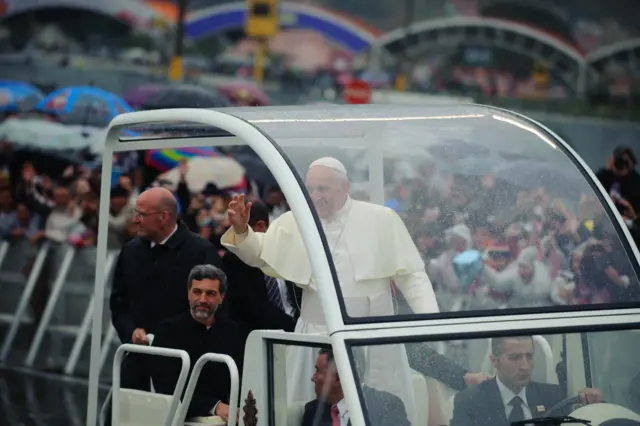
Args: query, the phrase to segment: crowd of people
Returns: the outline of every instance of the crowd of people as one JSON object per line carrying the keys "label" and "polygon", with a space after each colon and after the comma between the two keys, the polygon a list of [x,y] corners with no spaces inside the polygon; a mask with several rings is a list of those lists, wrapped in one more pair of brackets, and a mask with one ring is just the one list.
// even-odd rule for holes
{"label": "crowd of people", "polygon": [[[544,189],[512,191],[488,173],[481,178],[452,174],[429,163],[422,166],[420,178],[393,183],[387,195],[387,204],[399,212],[422,256],[442,310],[509,307],[525,307],[624,301],[637,297],[637,282],[616,232],[597,199],[584,193],[577,208],[552,197]],[[100,184],[99,168],[69,167],[58,178],[40,174],[31,163],[24,163],[19,176],[0,175],[0,240],[25,240],[35,247],[44,239],[80,247],[96,246]],[[183,178],[173,190],[178,201],[181,219],[189,229],[213,243],[221,256],[227,251],[219,241],[230,225],[226,212],[233,193],[209,184],[201,193],[192,194]],[[120,176],[111,190],[108,243],[109,250],[120,250],[123,244],[137,235],[137,226],[133,218],[136,198],[146,188],[140,168],[130,167],[129,172]],[[634,153],[627,149],[621,158],[621,150],[608,163],[598,176],[620,210],[634,235],[638,204],[634,182],[637,178]],[[278,187],[263,190],[262,198],[271,222],[289,209],[284,196]],[[471,261],[461,264],[459,255],[474,249],[481,253],[485,268]],[[615,171],[625,160],[631,165],[626,176]],[[183,161],[180,166],[184,176],[189,164]]]}
{"label": "crowd of people", "polygon": [[[429,276],[436,289],[440,308],[444,310],[513,308],[602,303],[618,303],[637,300],[639,287],[635,273],[610,218],[593,192],[575,195],[581,199],[573,205],[549,194],[549,187],[526,190],[509,188],[507,183],[496,179],[490,172],[480,178],[464,176],[447,177],[446,170],[428,167],[420,171],[421,178],[397,188],[392,200],[410,229],[426,264]],[[597,175],[625,220],[632,235],[636,233],[637,184],[636,161],[630,148],[620,148]],[[477,251],[480,255],[474,258],[469,251]]]}
{"label": "crowd of people", "polygon": [[[422,164],[416,179],[393,182],[388,188],[386,208],[361,200],[367,196],[352,190],[345,165],[331,157],[312,162],[305,181],[329,244],[349,316],[381,316],[407,313],[420,314],[466,309],[493,309],[600,303],[621,303],[638,300],[638,282],[626,250],[599,199],[583,193],[576,208],[550,196],[547,188],[515,191],[488,172],[480,178],[451,174],[431,163]],[[179,165],[181,178],[174,189],[161,182],[145,185],[141,171],[135,166],[115,179],[110,192],[108,248],[120,251],[114,274],[110,304],[113,323],[122,342],[160,345],[188,350],[193,360],[210,351],[232,355],[241,370],[246,336],[254,329],[279,329],[308,333],[325,333],[326,327],[309,261],[281,190],[267,187],[262,199],[209,185],[200,193],[193,194],[185,179],[189,165],[186,160]],[[81,247],[96,246],[101,177],[98,169],[68,166],[57,180],[38,172],[32,163],[24,163],[19,176],[3,176],[0,187],[0,229],[3,239],[24,240],[34,247],[44,240]],[[416,416],[410,389],[409,367],[459,390],[487,379],[469,371],[425,346],[397,345],[397,352],[369,350],[366,361],[366,385],[398,396],[411,420]],[[634,234],[637,181],[635,158],[631,150],[620,148],[598,175]],[[146,390],[151,374],[157,390],[170,392],[175,384],[170,364],[147,363],[142,356],[128,356],[122,367],[122,386]],[[189,415],[217,415],[228,419],[228,380],[218,380],[224,374],[212,367],[202,373],[217,385],[200,384]],[[309,383],[318,354],[308,347],[288,354],[291,396],[313,400],[313,388]],[[389,357],[406,360],[389,369]]]}

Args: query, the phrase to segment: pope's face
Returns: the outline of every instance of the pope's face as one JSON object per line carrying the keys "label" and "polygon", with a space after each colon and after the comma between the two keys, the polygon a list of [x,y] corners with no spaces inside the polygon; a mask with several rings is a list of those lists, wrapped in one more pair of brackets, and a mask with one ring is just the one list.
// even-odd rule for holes
{"label": "pope's face", "polygon": [[307,174],[306,184],[311,198],[318,214],[322,218],[326,218],[330,217],[338,211],[344,204],[349,191],[349,182],[345,179],[341,179],[338,172],[323,166],[315,166],[310,168]]}

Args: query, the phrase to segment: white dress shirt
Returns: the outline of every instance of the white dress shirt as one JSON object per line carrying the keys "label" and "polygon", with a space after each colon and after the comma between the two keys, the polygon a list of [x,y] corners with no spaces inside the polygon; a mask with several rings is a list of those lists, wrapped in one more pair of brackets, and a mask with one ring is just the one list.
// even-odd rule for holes
{"label": "white dress shirt", "polygon": [[503,384],[497,376],[496,381],[500,392],[506,416],[508,419],[513,407],[511,404],[511,402],[514,397],[519,396],[523,402],[522,407],[525,419],[525,420],[532,419],[532,415],[526,396],[526,388],[524,388],[517,394]]}
{"label": "white dress shirt", "polygon": [[340,422],[340,426],[348,426],[350,420],[350,416],[348,410],[347,405],[344,399],[340,400],[336,405],[337,405],[339,416]]}
{"label": "white dress shirt", "polygon": [[295,308],[288,296],[288,291],[286,281],[279,278],[275,280],[277,280],[279,292],[284,309],[285,313],[290,316],[293,317],[295,313]]}
{"label": "white dress shirt", "polygon": [[[161,242],[158,244],[162,245],[166,244],[167,241],[174,235],[178,228],[178,225],[176,224],[173,230],[169,236],[167,237]],[[153,248],[156,244],[156,243],[152,241],[151,244],[151,248]]]}

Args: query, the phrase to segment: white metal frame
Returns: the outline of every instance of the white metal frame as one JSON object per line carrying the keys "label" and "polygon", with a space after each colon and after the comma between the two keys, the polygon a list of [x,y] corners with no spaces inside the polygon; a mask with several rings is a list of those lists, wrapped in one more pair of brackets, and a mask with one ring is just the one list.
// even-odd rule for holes
{"label": "white metal frame", "polygon": [[[243,374],[242,387],[242,396],[246,397],[249,391],[253,391],[256,402],[257,413],[264,413],[261,418],[267,423],[270,410],[277,408],[268,406],[269,400],[266,391],[269,387],[269,368],[275,373],[276,366],[269,365],[269,348],[281,343],[292,347],[299,346],[313,346],[317,347],[331,345],[332,341],[328,335],[291,333],[273,330],[258,330],[250,334],[245,347],[244,366],[263,366],[251,374]],[[350,395],[357,391],[356,385],[350,370],[349,359],[345,353],[336,354],[334,347],[334,354],[336,358],[343,389],[352,389]],[[351,416],[351,421],[354,426],[358,425],[355,415],[359,410],[357,398],[347,402]],[[278,392],[276,382],[278,378],[274,377],[274,392]],[[264,392],[257,392],[258,388]]]}
{"label": "white metal frame", "polygon": [[213,353],[206,353],[199,358],[196,363],[190,376],[181,407],[178,412],[175,421],[175,426],[180,426],[184,424],[190,403],[192,399],[196,386],[204,365],[208,362],[214,362],[226,364],[229,370],[231,384],[230,388],[229,411],[228,424],[235,425],[237,420],[237,413],[239,390],[239,375],[237,367],[234,360],[228,355]]}
{"label": "white metal frame", "polygon": [[[219,145],[214,138],[171,139],[163,141],[151,141],[147,140],[120,142],[119,138],[121,129],[131,126],[156,122],[188,122],[216,127],[235,135],[235,144],[249,145],[267,166],[290,202],[292,212],[296,219],[309,256],[313,277],[318,284],[319,294],[323,301],[323,311],[329,331],[335,331],[343,326],[342,316],[329,264],[315,221],[304,194],[287,163],[268,137],[247,121],[223,112],[201,109],[166,109],[168,110],[144,111],[119,115],[110,124],[103,156],[102,176],[110,176],[112,172],[112,156],[114,152],[135,149],[139,150],[191,146],[212,146]],[[92,334],[87,416],[87,425],[96,425],[98,411],[98,401],[99,363],[102,341],[102,315],[104,303],[104,279],[107,250],[108,214],[109,205],[106,201],[110,188],[110,179],[102,179],[101,198],[99,217],[99,235],[96,268],[96,284],[94,290],[94,313]]]}
{"label": "white metal frame", "polygon": [[173,426],[175,417],[180,402],[180,398],[188,377],[190,366],[190,359],[188,353],[183,350],[131,344],[123,344],[117,349],[113,362],[113,380],[112,403],[112,425],[119,425],[120,415],[120,396],[121,366],[125,353],[133,353],[176,358],[180,358],[182,362],[181,371],[175,387],[167,417],[163,426]]}

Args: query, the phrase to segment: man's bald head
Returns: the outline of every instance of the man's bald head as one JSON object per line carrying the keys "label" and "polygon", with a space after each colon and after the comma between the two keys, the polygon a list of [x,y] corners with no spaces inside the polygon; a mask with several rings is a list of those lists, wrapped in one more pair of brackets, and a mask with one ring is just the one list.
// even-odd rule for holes
{"label": "man's bald head", "polygon": [[138,227],[138,234],[156,242],[163,241],[173,230],[177,222],[178,210],[177,202],[172,192],[165,188],[159,187],[155,187],[142,192],[136,201],[136,214],[134,218],[134,222]]}
{"label": "man's bald head", "polygon": [[152,206],[159,211],[166,211],[173,220],[177,219],[178,211],[177,201],[173,193],[168,189],[161,187],[154,187],[143,192],[143,194],[148,194],[149,199]]}

